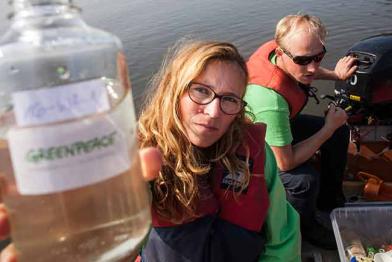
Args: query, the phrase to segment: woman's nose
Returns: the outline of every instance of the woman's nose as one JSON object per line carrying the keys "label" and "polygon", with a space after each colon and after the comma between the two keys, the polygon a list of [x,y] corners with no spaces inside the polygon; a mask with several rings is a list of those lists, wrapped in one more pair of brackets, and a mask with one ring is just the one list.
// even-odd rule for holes
{"label": "woman's nose", "polygon": [[217,96],[215,99],[210,102],[210,103],[205,106],[205,111],[210,117],[215,118],[219,116],[224,112],[221,111],[220,104],[220,100]]}

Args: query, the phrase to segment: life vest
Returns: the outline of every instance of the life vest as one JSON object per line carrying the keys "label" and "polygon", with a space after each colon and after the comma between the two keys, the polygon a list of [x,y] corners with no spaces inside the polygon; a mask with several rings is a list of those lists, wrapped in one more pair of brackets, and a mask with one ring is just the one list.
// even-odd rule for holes
{"label": "life vest", "polygon": [[[198,217],[191,221],[180,225],[171,223],[162,218],[152,209],[153,227],[150,233],[149,238],[142,252],[142,261],[171,261],[175,262],[182,261],[226,261],[255,261],[264,249],[264,236],[262,229],[267,213],[269,205],[268,193],[264,175],[265,155],[265,132],[266,128],[264,124],[253,124],[248,126],[244,143],[249,146],[249,168],[251,175],[248,187],[238,194],[238,184],[243,174],[232,174],[222,165],[217,165],[214,169],[212,185],[214,195],[214,199],[209,199],[211,206],[205,203],[201,204],[202,210],[198,209]],[[245,160],[247,155],[244,148],[237,150],[237,155]]]}
{"label": "life vest", "polygon": [[[231,174],[221,166],[218,167],[215,176],[214,191],[219,200],[220,206],[219,216],[223,219],[252,231],[260,232],[265,219],[269,204],[268,195],[264,174],[265,152],[265,125],[253,125],[248,130],[249,132],[247,142],[250,148],[249,169],[252,175],[247,190],[238,196],[233,190],[228,191],[225,189],[232,185],[236,191],[241,190],[236,185],[243,174]],[[242,149],[237,153],[245,161],[246,152]]]}
{"label": "life vest", "polygon": [[271,40],[260,47],[256,52],[252,54],[247,63],[248,73],[249,71],[249,83],[259,85],[273,90],[282,96],[287,102],[289,106],[291,119],[295,117],[303,109],[307,102],[308,98],[305,92],[296,81],[289,77],[285,72],[275,65],[269,60],[271,53],[275,51],[277,45],[275,41]]}

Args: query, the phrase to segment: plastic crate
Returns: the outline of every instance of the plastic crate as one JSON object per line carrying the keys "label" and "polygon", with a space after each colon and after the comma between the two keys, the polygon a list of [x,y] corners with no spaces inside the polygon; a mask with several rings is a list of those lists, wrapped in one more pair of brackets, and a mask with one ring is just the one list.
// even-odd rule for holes
{"label": "plastic crate", "polygon": [[377,206],[346,207],[334,209],[331,215],[331,220],[341,262],[350,261],[349,253],[347,251],[354,245],[362,244],[363,248],[367,253],[367,248],[372,247],[376,249],[385,248],[392,244],[392,204],[387,204],[389,205]]}

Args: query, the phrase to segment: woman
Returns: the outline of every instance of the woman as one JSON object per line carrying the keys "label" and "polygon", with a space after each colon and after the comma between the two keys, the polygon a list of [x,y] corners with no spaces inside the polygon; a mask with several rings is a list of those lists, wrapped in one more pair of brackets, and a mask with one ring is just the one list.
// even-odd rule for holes
{"label": "woman", "polygon": [[277,174],[276,162],[271,151],[264,141],[265,125],[250,125],[245,116],[245,103],[242,99],[244,95],[248,77],[245,63],[235,47],[229,43],[211,42],[189,42],[176,48],[170,59],[166,61],[152,83],[153,90],[139,121],[141,147],[157,147],[163,155],[163,167],[158,177],[151,184],[153,198],[152,205],[153,227],[148,240],[141,254],[141,261],[300,261],[299,228],[298,215],[285,199],[285,192]]}

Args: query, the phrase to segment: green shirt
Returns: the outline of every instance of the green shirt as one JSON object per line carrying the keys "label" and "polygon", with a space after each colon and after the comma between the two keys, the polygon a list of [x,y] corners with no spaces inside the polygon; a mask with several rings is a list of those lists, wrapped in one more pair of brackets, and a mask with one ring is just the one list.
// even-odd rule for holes
{"label": "green shirt", "polygon": [[266,138],[267,143],[272,146],[284,146],[290,144],[293,140],[290,127],[290,113],[288,105],[285,99],[280,95],[271,89],[262,86],[251,84],[247,86],[246,94],[244,99],[248,104],[249,109],[254,116],[253,122],[262,122],[267,125]]}
{"label": "green shirt", "polygon": [[287,202],[285,190],[281,181],[278,175],[278,171],[275,159],[272,151],[268,145],[266,145],[265,176],[270,203],[264,227],[266,239],[265,252],[259,257],[259,262],[277,262],[281,261],[290,262],[301,262],[301,246],[299,216],[295,209]]}
{"label": "green shirt", "polygon": [[[292,143],[293,138],[291,133],[290,124],[290,112],[288,103],[282,96],[273,90],[260,85],[252,84],[248,84],[244,99],[248,104],[248,108],[254,116],[253,122],[262,122],[267,124],[266,139],[267,143],[272,146],[284,146]],[[276,55],[269,58],[273,64],[276,64]]]}

